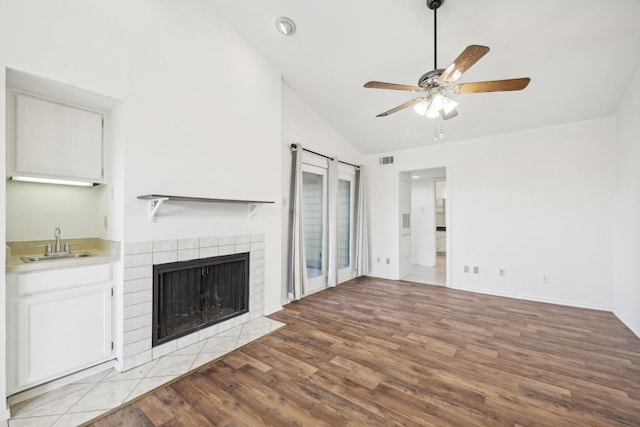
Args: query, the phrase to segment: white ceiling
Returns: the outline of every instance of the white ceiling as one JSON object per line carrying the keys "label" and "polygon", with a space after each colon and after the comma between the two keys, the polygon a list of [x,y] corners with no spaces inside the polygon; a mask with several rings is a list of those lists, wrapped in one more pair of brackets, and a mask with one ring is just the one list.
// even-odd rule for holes
{"label": "white ceiling", "polygon": [[[529,87],[519,92],[457,95],[459,116],[444,123],[445,142],[613,115],[640,64],[640,0],[536,0],[446,0],[438,12],[438,68],[446,68],[467,45],[476,44],[489,46],[492,50],[468,71],[458,82],[531,77]],[[415,97],[413,93],[363,88],[363,84],[370,80],[416,85],[419,77],[433,68],[433,13],[422,0],[203,0],[281,71],[285,82],[363,155],[432,144],[436,122],[439,130],[440,120],[423,119],[409,108],[386,117],[376,118],[378,114]],[[275,20],[282,15],[292,18],[298,26],[295,36],[285,37],[275,30]]]}

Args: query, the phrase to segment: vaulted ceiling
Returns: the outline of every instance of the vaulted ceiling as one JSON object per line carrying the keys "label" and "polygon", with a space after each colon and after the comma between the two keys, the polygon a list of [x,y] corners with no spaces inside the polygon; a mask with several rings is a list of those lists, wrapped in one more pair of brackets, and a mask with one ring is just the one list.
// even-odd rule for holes
{"label": "vaulted ceiling", "polygon": [[[415,97],[414,93],[363,88],[364,83],[371,80],[416,85],[419,77],[434,67],[433,13],[422,0],[202,0],[280,70],[285,82],[347,140],[364,154],[377,153],[433,144],[434,133],[443,126],[444,142],[528,129],[613,115],[640,63],[640,0],[618,0],[607,2],[599,0],[446,0],[438,12],[438,68],[446,68],[469,44],[489,46],[492,50],[463,75],[459,82],[467,82],[531,76],[531,83],[524,91],[457,95],[459,116],[447,121],[420,117],[410,108],[379,119],[376,115]],[[290,17],[297,25],[296,35],[286,37],[276,31],[275,20],[282,16]]]}

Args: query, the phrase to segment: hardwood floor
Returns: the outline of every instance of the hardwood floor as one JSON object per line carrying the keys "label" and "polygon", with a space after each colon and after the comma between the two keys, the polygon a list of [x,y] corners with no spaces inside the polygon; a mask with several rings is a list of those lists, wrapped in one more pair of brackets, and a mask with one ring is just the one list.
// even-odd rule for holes
{"label": "hardwood floor", "polygon": [[261,425],[294,426],[452,425],[459,426],[595,426],[640,425],[640,340],[611,313],[502,298],[407,282],[360,278],[287,305],[285,309],[271,317],[289,325],[237,351],[94,422],[94,426],[132,425],[147,426],[256,426]]}

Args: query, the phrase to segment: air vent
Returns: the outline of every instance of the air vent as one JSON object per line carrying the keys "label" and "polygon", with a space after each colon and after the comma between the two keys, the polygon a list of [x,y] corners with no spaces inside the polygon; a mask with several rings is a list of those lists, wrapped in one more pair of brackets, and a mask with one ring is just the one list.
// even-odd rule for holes
{"label": "air vent", "polygon": [[382,165],[386,165],[393,164],[394,160],[393,156],[386,156],[388,157],[383,157],[379,158],[379,164]]}
{"label": "air vent", "polygon": [[402,228],[405,229],[409,229],[410,227],[410,214],[408,213],[403,213],[402,216]]}

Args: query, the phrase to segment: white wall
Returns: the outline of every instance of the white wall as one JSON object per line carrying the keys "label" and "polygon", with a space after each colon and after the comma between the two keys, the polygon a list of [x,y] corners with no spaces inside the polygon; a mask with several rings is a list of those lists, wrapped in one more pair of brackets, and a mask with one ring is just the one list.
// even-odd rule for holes
{"label": "white wall", "polygon": [[[288,216],[289,206],[288,202],[290,185],[291,157],[290,147],[291,143],[297,143],[310,150],[330,156],[337,156],[339,160],[358,165],[363,164],[363,156],[346,140],[296,94],[293,90],[283,83],[282,88],[282,138],[281,142],[282,176],[281,184],[283,201],[281,214],[282,244],[282,256],[281,263],[283,275],[282,280],[286,283],[288,240]],[[281,298],[284,303],[286,300],[286,289],[283,289]]]}
{"label": "white wall", "polygon": [[74,238],[106,237],[106,232],[103,219],[106,214],[106,198],[110,189],[106,185],[92,188],[8,181],[6,185],[6,237],[8,241],[50,240],[54,239],[54,228],[60,227],[63,241]]}
{"label": "white wall", "polygon": [[434,182],[430,179],[413,179],[411,186],[411,203],[412,211],[411,220],[412,230],[411,241],[412,245],[411,252],[412,264],[417,265],[430,266],[434,266],[436,258],[435,247],[435,203]]}
{"label": "white wall", "polygon": [[[280,309],[281,275],[279,261],[281,251],[280,224],[281,159],[280,148],[281,120],[280,101],[281,85],[280,74],[222,21],[212,14],[200,1],[182,2],[148,3],[132,2],[130,11],[136,35],[128,42],[131,53],[131,92],[125,100],[125,190],[124,199],[126,240],[141,240],[264,232],[266,236],[265,261],[266,311]],[[197,203],[171,203],[160,209],[157,222],[153,224],[147,221],[148,204],[136,197],[149,193],[202,197],[275,201],[274,205],[263,205],[251,221],[247,219],[247,207]]]}
{"label": "white wall", "polygon": [[[281,193],[282,189],[281,80],[279,72],[198,0],[168,1],[153,0],[94,2],[70,0],[64,2],[3,0],[0,18],[0,71],[10,68],[73,86],[121,101],[112,114],[114,147],[110,153],[113,190],[108,209],[113,216],[108,236],[129,241],[260,232],[265,232],[265,308],[267,312],[279,309],[281,302]],[[149,193],[275,201],[275,205],[263,205],[251,220],[247,219],[247,207],[192,203],[168,205],[159,212],[157,224],[147,222],[147,203],[135,197]],[[0,382],[4,388],[4,339],[0,345]],[[2,274],[0,314],[4,312],[4,278]],[[5,106],[3,101],[0,105],[0,123],[4,125]],[[0,200],[6,200],[3,182],[0,186]],[[0,167],[5,168],[3,148]],[[3,125],[0,138],[6,139]],[[5,394],[0,387],[0,403]]]}
{"label": "white wall", "polygon": [[[330,156],[337,156],[340,160],[354,164],[360,164],[363,160],[363,156],[346,140],[320,116],[285,83],[282,87],[282,142],[284,146],[283,159],[287,159],[290,164],[290,155],[289,146],[293,143],[300,143],[305,148]],[[288,190],[288,181],[286,183]]]}
{"label": "white wall", "polygon": [[640,114],[640,69],[636,74],[616,115],[616,164],[617,168],[615,202],[614,287],[614,312],[634,333],[640,337],[640,153],[640,122],[637,118]]}
{"label": "white wall", "polygon": [[[614,119],[602,119],[452,143],[446,143],[392,153],[396,162],[390,166],[377,166],[378,155],[366,157],[369,170],[370,229],[376,231],[370,234],[371,273],[376,276],[398,278],[397,209],[397,184],[400,171],[447,166],[447,188],[448,262],[451,266],[448,277],[453,288],[580,306],[609,309],[613,306],[611,287],[613,263],[611,252],[613,237],[612,195],[614,182]],[[463,274],[463,265],[480,266],[480,275]],[[378,257],[393,259],[390,266],[374,262]],[[550,284],[541,283],[541,274],[549,274]],[[506,268],[506,278],[497,277],[499,268]]]}

